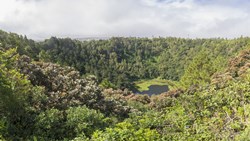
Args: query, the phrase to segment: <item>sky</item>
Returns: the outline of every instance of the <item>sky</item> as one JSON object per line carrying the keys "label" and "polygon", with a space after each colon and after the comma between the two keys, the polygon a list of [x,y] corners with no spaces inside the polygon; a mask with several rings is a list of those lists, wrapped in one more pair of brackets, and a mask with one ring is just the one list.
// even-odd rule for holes
{"label": "sky", "polygon": [[216,37],[227,38],[236,38],[242,36],[250,36],[250,0],[0,0],[0,29],[9,32],[14,32],[20,34],[25,35],[29,38],[36,39],[44,39],[52,36],[61,37],[81,38],[90,37],[111,37],[115,36],[136,37],[168,37],[201,38],[212,38]]}

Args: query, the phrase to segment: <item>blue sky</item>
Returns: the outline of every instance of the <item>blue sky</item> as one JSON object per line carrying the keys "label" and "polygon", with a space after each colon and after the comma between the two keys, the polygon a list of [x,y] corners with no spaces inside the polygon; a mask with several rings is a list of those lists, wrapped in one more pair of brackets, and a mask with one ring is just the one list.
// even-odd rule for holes
{"label": "blue sky", "polygon": [[242,36],[250,36],[250,1],[246,0],[0,0],[0,29],[26,35],[30,38],[39,39],[49,38],[50,36],[78,38],[76,37],[104,37],[117,36],[156,37],[161,36],[164,37],[171,36],[178,37],[201,38],[211,38],[215,37],[234,38]]}

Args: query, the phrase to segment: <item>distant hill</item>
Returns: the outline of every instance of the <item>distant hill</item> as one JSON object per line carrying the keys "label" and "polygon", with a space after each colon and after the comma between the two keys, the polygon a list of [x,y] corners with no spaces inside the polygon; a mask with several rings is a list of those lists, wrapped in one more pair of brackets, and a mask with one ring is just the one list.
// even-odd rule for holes
{"label": "distant hill", "polygon": [[107,40],[111,38],[112,37],[84,37],[80,38],[73,38],[80,41],[84,41],[97,40]]}

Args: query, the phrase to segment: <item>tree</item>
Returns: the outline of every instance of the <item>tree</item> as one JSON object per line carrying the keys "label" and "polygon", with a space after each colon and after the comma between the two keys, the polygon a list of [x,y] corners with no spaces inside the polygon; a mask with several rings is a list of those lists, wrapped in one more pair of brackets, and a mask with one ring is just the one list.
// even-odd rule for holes
{"label": "tree", "polygon": [[70,108],[66,111],[67,115],[67,119],[66,126],[68,126],[69,130],[71,130],[74,136],[73,137],[79,136],[83,135],[84,136],[90,137],[95,130],[100,130],[106,127],[107,125],[106,121],[107,121],[102,113],[98,112],[99,111],[89,109],[85,106],[80,106],[82,107],[72,107]]}
{"label": "tree", "polygon": [[[20,137],[24,137],[28,135],[32,132],[32,126],[33,122],[32,115],[28,112],[30,112],[29,107],[30,106],[28,101],[29,97],[31,94],[31,85],[24,75],[20,74],[16,68],[16,63],[18,56],[17,52],[16,54],[16,49],[10,49],[6,51],[0,51],[0,112],[1,112],[0,116],[0,120],[2,119],[6,119],[5,122],[7,122],[6,127],[7,132],[8,130],[8,135],[9,135],[14,139],[23,139]],[[29,128],[26,130],[21,130],[25,128]]]}
{"label": "tree", "polygon": [[125,122],[118,123],[114,128],[106,128],[105,131],[97,131],[93,134],[92,139],[98,141],[108,140],[111,141],[117,141],[117,140],[121,141],[123,140],[136,141],[140,140],[141,141],[155,141],[160,139],[160,135],[158,134],[156,130],[152,130],[148,128],[139,128],[135,126],[130,123],[125,121]]}
{"label": "tree", "polygon": [[215,57],[217,58],[212,57],[208,51],[207,50],[203,50],[195,56],[192,61],[185,70],[185,72],[180,81],[183,86],[187,88],[193,85],[202,85],[209,84],[211,80],[211,76],[216,72],[223,70],[224,67],[223,67],[225,63],[224,64],[225,60],[220,56]]}

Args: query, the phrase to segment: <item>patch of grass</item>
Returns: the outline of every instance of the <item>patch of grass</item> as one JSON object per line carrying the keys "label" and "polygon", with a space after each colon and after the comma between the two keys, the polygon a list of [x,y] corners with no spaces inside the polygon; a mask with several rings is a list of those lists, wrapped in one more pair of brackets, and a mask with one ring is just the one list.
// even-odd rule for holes
{"label": "patch of grass", "polygon": [[155,79],[151,79],[136,81],[135,84],[138,89],[138,90],[142,92],[143,91],[149,90],[149,88],[148,87],[152,85],[168,85],[168,86],[170,90],[176,87],[177,82],[176,82],[169,80],[161,79],[157,78]]}

